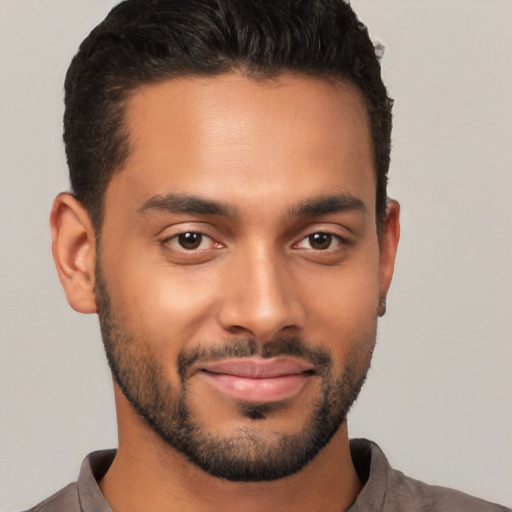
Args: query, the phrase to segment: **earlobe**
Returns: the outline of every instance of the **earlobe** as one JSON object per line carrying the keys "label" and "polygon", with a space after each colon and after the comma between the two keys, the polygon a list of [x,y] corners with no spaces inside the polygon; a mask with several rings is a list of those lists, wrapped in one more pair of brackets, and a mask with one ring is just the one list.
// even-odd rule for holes
{"label": "earlobe", "polygon": [[94,289],[95,281],[95,234],[88,214],[84,207],[71,195],[66,192],[58,195],[53,204],[50,219],[52,235],[52,251],[59,278],[64,289],[68,301],[72,308],[81,313],[96,313],[96,305]]}
{"label": "earlobe", "polygon": [[400,204],[396,201],[389,198],[387,206],[386,218],[382,230],[380,240],[379,272],[380,284],[380,292],[378,312],[379,316],[384,316],[386,308],[386,299],[393,275],[395,258],[396,256],[400,234]]}

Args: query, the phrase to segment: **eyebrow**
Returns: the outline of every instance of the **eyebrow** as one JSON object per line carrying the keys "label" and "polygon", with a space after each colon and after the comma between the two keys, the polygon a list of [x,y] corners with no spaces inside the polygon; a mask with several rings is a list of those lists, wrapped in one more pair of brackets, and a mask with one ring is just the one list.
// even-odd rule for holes
{"label": "eyebrow", "polygon": [[220,202],[189,195],[169,193],[170,194],[157,195],[146,201],[138,211],[142,213],[150,211],[159,211],[171,213],[195,214],[204,215],[214,215],[230,217],[235,216],[235,212],[232,207]]}
{"label": "eyebrow", "polygon": [[362,200],[353,196],[346,194],[338,194],[340,195],[322,196],[301,202],[290,209],[290,216],[295,217],[313,217],[335,213],[354,211],[365,214],[367,210],[365,205]]}
{"label": "eyebrow", "polygon": [[[155,196],[146,201],[138,211],[142,213],[150,211],[158,211],[170,213],[175,213],[205,215],[213,215],[227,217],[236,217],[236,210],[224,203],[213,200],[182,194],[169,193]],[[338,194],[340,195],[322,196],[300,202],[289,210],[289,217],[315,217],[335,213],[350,211],[365,213],[366,208],[362,200],[347,194]]]}

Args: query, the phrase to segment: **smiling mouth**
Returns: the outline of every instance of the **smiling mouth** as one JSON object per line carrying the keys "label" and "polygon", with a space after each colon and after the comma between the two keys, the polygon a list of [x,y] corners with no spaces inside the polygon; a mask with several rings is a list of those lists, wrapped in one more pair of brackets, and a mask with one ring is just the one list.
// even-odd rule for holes
{"label": "smiling mouth", "polygon": [[265,359],[253,357],[247,358],[232,359],[200,364],[199,372],[207,382],[223,394],[235,399],[248,402],[267,403],[285,400],[298,395],[315,374],[314,366],[309,363],[290,358],[277,358]]}

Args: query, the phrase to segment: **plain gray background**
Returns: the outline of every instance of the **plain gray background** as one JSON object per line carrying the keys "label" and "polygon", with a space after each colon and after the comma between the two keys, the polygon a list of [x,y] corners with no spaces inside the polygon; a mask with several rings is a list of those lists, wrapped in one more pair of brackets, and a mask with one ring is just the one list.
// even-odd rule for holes
{"label": "plain gray background", "polygon": [[[384,75],[396,104],[390,194],[401,201],[403,233],[387,315],[381,322],[378,345],[369,379],[348,422],[352,437],[365,436],[378,442],[396,467],[421,480],[451,486],[502,504],[512,505],[512,274],[510,265],[512,249],[512,99],[512,2],[508,0],[360,0],[352,2],[374,37],[385,44]],[[0,210],[1,222],[0,245],[0,509],[5,512],[29,507],[75,478],[85,453],[117,444],[110,377],[102,352],[96,316],[81,316],[68,308],[51,261],[48,215],[53,197],[67,186],[67,173],[61,140],[62,86],[65,71],[80,42],[115,2],[108,0],[0,0]]]}

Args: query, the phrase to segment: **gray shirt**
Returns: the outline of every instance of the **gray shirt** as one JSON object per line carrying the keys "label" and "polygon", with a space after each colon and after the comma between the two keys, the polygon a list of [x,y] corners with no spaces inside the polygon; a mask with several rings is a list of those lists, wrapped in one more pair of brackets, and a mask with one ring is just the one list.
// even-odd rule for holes
{"label": "gray shirt", "polygon": [[[512,509],[490,503],[454,490],[437,486],[431,486],[406,476],[399,471],[392,469],[380,448],[373,442],[363,439],[350,440],[351,455],[358,475],[365,484],[354,504],[350,507],[349,512],[501,512],[512,512]],[[90,453],[82,464],[77,482],[71,484],[27,512],[113,512],[101,492],[97,483],[107,471],[115,456],[115,449]]]}

